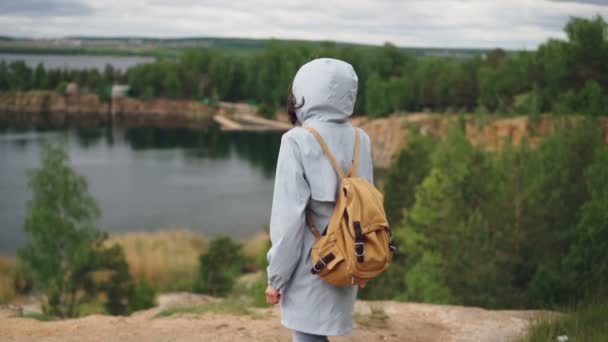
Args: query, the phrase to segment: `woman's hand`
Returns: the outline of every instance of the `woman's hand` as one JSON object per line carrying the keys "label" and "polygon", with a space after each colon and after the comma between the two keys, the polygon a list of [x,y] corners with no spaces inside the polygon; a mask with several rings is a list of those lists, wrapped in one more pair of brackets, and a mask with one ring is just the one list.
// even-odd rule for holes
{"label": "woman's hand", "polygon": [[265,289],[266,300],[268,304],[272,304],[272,305],[276,304],[280,302],[281,296],[280,291],[269,286],[268,286],[266,290]]}

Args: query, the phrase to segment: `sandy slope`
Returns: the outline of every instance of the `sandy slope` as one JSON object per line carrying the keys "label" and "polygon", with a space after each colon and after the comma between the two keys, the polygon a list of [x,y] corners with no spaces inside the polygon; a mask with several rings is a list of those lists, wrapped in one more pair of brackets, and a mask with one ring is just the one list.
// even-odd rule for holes
{"label": "sandy slope", "polygon": [[[14,317],[9,310],[0,308],[0,341],[211,341],[215,342],[230,341],[290,341],[290,332],[280,325],[278,308],[260,309],[254,317],[222,314],[182,315],[159,318],[153,318],[163,308],[203,303],[217,300],[209,297],[183,293],[162,295],[159,299],[159,307],[150,310],[138,312],[128,317],[118,317],[95,315],[77,319],[49,322],[42,322],[31,319]],[[369,317],[370,307],[381,307],[388,317],[384,323],[373,321],[370,327],[357,324],[352,336],[332,338],[332,341],[465,341],[511,341],[524,334],[530,321],[542,315],[552,315],[551,313],[535,311],[490,311],[478,308],[393,302],[368,302],[358,301],[357,306],[357,313],[363,317]]]}

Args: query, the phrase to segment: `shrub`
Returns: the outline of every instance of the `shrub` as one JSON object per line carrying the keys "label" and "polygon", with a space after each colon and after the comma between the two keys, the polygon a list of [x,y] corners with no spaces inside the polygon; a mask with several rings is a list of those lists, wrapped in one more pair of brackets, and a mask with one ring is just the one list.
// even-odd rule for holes
{"label": "shrub", "polygon": [[271,246],[271,241],[267,237],[265,244],[265,248],[261,249],[258,256],[257,260],[258,266],[262,271],[261,275],[248,289],[249,295],[252,300],[252,304],[257,307],[267,307],[268,305],[266,301],[265,290],[268,284],[268,280],[266,271],[267,265],[268,267],[267,253]]}
{"label": "shrub", "polygon": [[241,245],[233,241],[230,237],[221,235],[211,241],[208,252],[200,256],[199,261],[199,272],[197,277],[194,282],[193,289],[194,292],[211,294],[217,296],[224,296],[230,292],[234,284],[235,278],[242,273],[245,260],[241,252]]}
{"label": "shrub", "polygon": [[56,86],[56,91],[62,95],[65,95],[68,83],[67,81],[61,81],[57,87]]}
{"label": "shrub", "polygon": [[135,286],[129,298],[129,304],[128,308],[130,312],[148,309],[154,307],[156,304],[156,291],[154,287],[148,282],[144,280],[140,280]]}
{"label": "shrub", "polygon": [[14,284],[16,277],[16,269],[17,267],[14,260],[9,259],[0,257],[0,303],[4,303],[8,302],[15,297],[15,291]]}
{"label": "shrub", "polygon": [[276,109],[273,105],[263,103],[258,106],[258,114],[263,117],[269,119],[274,119],[275,115]]}

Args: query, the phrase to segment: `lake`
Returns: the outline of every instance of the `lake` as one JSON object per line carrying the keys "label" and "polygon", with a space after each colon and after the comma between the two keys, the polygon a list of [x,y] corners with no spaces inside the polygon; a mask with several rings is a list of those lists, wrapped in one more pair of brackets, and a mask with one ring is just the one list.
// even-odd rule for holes
{"label": "lake", "polygon": [[146,63],[150,63],[155,61],[155,57],[131,56],[115,56],[81,55],[64,55],[42,54],[3,53],[0,53],[0,60],[4,60],[7,63],[22,60],[29,66],[34,68],[41,62],[46,69],[54,69],[58,68],[63,69],[96,69],[103,70],[107,64],[112,65],[115,69],[124,70],[136,65]]}
{"label": "lake", "polygon": [[271,206],[274,172],[282,133],[256,132],[225,133],[213,127],[204,129],[136,129],[104,128],[43,131],[31,130],[24,131],[6,130],[0,132],[0,254],[10,255],[26,243],[22,228],[26,212],[26,204],[30,196],[27,186],[26,171],[39,166],[39,152],[43,139],[51,141],[65,140],[72,166],[88,179],[91,193],[98,201],[102,210],[100,227],[107,232],[150,231],[172,228],[186,228],[208,237],[223,233],[242,241],[264,230],[268,223]]}

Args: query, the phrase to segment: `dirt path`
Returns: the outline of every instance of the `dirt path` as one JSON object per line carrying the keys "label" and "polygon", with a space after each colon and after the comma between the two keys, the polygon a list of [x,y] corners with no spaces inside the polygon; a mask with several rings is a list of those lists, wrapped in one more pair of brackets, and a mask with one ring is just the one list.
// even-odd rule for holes
{"label": "dirt path", "polygon": [[[256,310],[253,316],[209,313],[197,315],[182,314],[165,317],[154,317],[157,313],[166,308],[205,303],[216,299],[184,293],[162,295],[159,299],[159,307],[136,313],[128,317],[119,317],[95,315],[77,319],[47,322],[15,317],[8,310],[0,308],[0,341],[163,341],[290,341],[290,332],[280,325],[278,308]],[[535,311],[491,311],[477,308],[409,303],[385,302],[367,302],[359,301],[356,308],[357,316],[354,333],[349,336],[332,338],[331,341],[358,341],[362,342],[379,341],[494,341],[513,341],[524,334],[531,320],[542,315],[552,315],[551,313]],[[371,308],[376,308],[376,314],[371,314]],[[382,313],[378,315],[378,307]]]}

